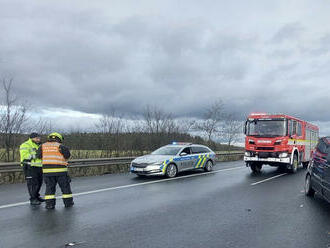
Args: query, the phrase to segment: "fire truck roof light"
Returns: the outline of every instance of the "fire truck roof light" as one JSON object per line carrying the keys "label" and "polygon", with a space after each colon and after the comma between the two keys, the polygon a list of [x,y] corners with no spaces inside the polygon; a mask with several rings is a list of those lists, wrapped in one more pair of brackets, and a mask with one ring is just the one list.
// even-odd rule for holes
{"label": "fire truck roof light", "polygon": [[269,115],[267,113],[263,113],[254,112],[254,113],[249,114],[251,115]]}

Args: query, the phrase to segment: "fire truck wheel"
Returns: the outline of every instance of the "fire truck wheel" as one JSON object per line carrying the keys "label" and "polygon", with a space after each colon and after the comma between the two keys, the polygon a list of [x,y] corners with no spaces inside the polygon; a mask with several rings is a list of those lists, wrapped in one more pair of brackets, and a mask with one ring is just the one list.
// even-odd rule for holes
{"label": "fire truck wheel", "polygon": [[298,156],[296,155],[294,155],[290,170],[288,171],[291,173],[296,173],[298,168],[299,163],[298,158]]}
{"label": "fire truck wheel", "polygon": [[282,163],[282,165],[279,165],[278,170],[278,171],[282,173],[287,172],[287,168],[286,164],[285,167]]}
{"label": "fire truck wheel", "polygon": [[309,162],[303,162],[302,165],[303,163],[303,168],[306,169],[308,168]]}
{"label": "fire truck wheel", "polygon": [[253,173],[260,173],[262,168],[262,164],[252,163],[251,162],[250,167]]}

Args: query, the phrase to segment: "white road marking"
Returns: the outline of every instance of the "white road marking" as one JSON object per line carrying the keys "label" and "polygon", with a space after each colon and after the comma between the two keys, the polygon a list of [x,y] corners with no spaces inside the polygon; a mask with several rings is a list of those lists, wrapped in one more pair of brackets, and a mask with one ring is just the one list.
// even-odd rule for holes
{"label": "white road marking", "polygon": [[12,204],[4,205],[0,206],[0,209],[5,208],[7,208],[19,206],[26,205],[30,203],[31,202],[27,201],[25,202],[21,202]]}
{"label": "white road marking", "polygon": [[[218,170],[216,170],[209,172],[202,173],[176,177],[174,178],[169,178],[160,180],[145,182],[141,183],[131,184],[120,186],[106,188],[95,190],[78,193],[73,194],[73,197],[78,196],[92,194],[108,191],[123,189],[129,188],[146,185],[160,183],[174,180],[178,180],[186,178],[201,176],[218,173],[220,172],[227,171],[236,170],[244,168],[246,168],[246,166],[240,166],[238,167],[230,168]],[[3,205],[0,206],[0,209],[2,209],[20,206],[29,204],[31,202],[28,201],[24,202],[20,202],[11,204]],[[57,199],[61,199],[63,197],[59,196],[55,198]]]}
{"label": "white road marking", "polygon": [[250,184],[253,186],[266,182],[279,177],[289,174],[287,173],[282,173],[284,174],[280,174],[266,179]]}

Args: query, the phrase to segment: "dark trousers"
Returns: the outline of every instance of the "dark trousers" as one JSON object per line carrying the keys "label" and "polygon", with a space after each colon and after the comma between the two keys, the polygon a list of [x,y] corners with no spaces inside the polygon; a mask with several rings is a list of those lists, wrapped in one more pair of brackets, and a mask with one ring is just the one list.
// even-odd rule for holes
{"label": "dark trousers", "polygon": [[41,167],[36,167],[28,165],[27,166],[24,171],[28,189],[30,197],[30,200],[37,200],[40,196],[39,192],[41,188],[43,180],[43,176],[42,169]]}
{"label": "dark trousers", "polygon": [[44,176],[44,180],[46,185],[46,191],[45,196],[46,204],[49,206],[55,206],[56,202],[55,195],[57,182],[61,188],[63,201],[65,205],[65,206],[69,206],[73,204],[73,201],[71,188],[70,184],[71,180],[68,174],[58,175],[55,176],[48,174]]}

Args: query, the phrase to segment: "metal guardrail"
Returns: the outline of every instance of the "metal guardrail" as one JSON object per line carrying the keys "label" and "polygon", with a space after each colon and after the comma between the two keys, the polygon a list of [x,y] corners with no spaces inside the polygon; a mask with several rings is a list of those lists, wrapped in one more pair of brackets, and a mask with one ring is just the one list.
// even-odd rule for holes
{"label": "metal guardrail", "polygon": [[[136,158],[137,157],[117,157],[113,158],[102,158],[80,159],[74,159],[69,161],[69,167],[78,167],[91,166],[114,165],[127,164],[131,163],[132,160]],[[0,163],[0,172],[3,171],[19,171],[21,170],[20,163],[18,162],[11,162],[7,163]],[[244,155],[244,152],[232,152],[230,153],[216,152],[217,157],[218,156],[227,156],[240,155]]]}

